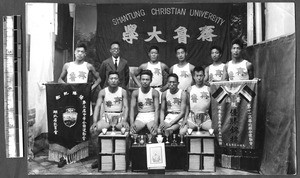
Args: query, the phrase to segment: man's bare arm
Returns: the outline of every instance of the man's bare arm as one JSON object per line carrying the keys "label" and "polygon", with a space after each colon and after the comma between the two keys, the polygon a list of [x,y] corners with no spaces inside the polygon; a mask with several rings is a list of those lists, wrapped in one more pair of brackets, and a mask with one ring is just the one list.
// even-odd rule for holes
{"label": "man's bare arm", "polygon": [[67,76],[67,70],[69,66],[69,63],[65,63],[62,69],[62,72],[59,78],[58,79],[58,83],[67,83],[64,81],[66,76]]}

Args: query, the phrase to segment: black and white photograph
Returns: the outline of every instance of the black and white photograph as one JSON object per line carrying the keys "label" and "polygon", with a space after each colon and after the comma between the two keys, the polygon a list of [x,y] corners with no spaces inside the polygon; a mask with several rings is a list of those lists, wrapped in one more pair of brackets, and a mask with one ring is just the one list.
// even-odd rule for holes
{"label": "black and white photograph", "polygon": [[[296,35],[297,29],[296,15],[297,3],[284,1],[273,2],[263,1],[243,2],[233,1],[215,2],[187,0],[161,1],[87,1],[74,1],[52,2],[48,0],[43,2],[32,2],[22,1],[13,14],[2,11],[3,45],[2,81],[3,89],[3,106],[0,111],[3,115],[3,156],[5,160],[4,166],[9,167],[10,171],[5,172],[5,177],[48,176],[140,176],[144,177],[159,176],[273,176],[298,175],[297,140],[297,122],[299,93],[297,95],[299,68],[297,60]],[[10,5],[14,3],[3,2],[3,5]]]}

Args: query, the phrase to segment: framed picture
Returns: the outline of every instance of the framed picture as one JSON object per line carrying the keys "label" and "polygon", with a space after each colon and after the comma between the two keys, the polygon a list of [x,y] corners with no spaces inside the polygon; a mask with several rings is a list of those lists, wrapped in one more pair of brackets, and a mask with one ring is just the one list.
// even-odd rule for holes
{"label": "framed picture", "polygon": [[147,161],[147,165],[148,169],[164,169],[166,165],[165,148],[165,144],[163,143],[156,143],[154,144],[148,144],[146,145]]}

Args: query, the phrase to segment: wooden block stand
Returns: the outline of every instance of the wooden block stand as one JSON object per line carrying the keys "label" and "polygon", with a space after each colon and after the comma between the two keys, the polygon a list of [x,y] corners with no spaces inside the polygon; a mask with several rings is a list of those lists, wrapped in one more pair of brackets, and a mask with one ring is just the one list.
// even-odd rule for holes
{"label": "wooden block stand", "polygon": [[120,131],[115,131],[116,135],[112,135],[111,132],[107,132],[104,136],[101,132],[98,137],[99,150],[98,163],[98,171],[101,172],[117,171],[126,172],[129,164],[128,153],[129,148],[128,147],[129,135],[127,131],[123,136]]}
{"label": "wooden block stand", "polygon": [[193,131],[191,135],[187,135],[186,139],[187,151],[187,163],[188,171],[209,172],[216,172],[215,159],[214,140],[215,136],[214,135],[210,135],[209,133],[205,131],[201,131],[201,134],[196,134],[198,133]]}

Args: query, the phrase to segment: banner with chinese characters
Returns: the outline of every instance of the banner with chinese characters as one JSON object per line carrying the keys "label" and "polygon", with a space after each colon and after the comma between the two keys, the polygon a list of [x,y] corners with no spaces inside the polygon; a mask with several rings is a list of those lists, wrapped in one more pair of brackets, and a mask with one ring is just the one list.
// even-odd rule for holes
{"label": "banner with chinese characters", "polygon": [[207,65],[212,63],[210,56],[210,47],[214,45],[219,45],[223,50],[223,59],[224,63],[228,57],[228,53],[230,47],[229,28],[229,21],[231,8],[231,4],[223,3],[197,3],[191,4],[185,3],[175,4],[152,4],[101,4],[97,5],[97,20],[96,47],[98,58],[103,61],[110,56],[110,43],[118,40],[121,44],[121,54],[128,62],[130,66],[137,66],[149,60],[147,53],[150,46],[155,45],[160,48],[160,60],[170,66],[178,62],[175,53],[175,47],[179,44],[187,44],[188,61],[195,65]]}
{"label": "banner with chinese characters", "polygon": [[243,81],[237,81],[215,82],[211,83],[212,105],[212,113],[213,127],[217,132],[217,139],[220,147],[224,147],[246,149],[255,149],[256,116],[257,110],[257,80],[247,80]]}
{"label": "banner with chinese characters", "polygon": [[88,157],[88,149],[89,129],[90,123],[89,119],[90,113],[90,104],[91,84],[46,84],[47,109],[48,125],[49,154],[50,160],[58,161],[61,156],[71,157],[66,160],[71,160],[76,161],[80,158]]}

